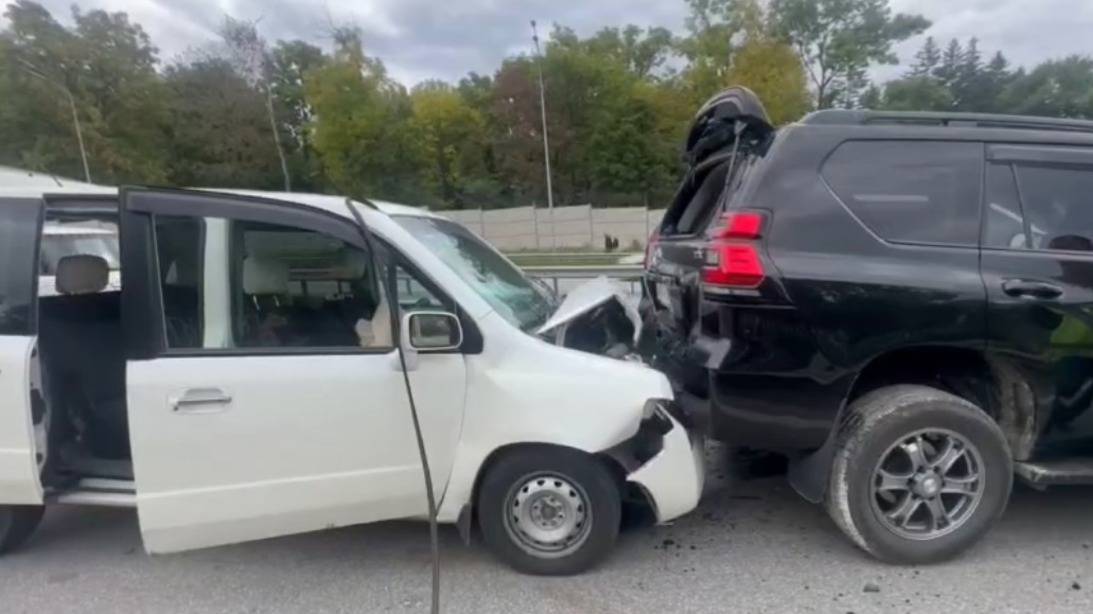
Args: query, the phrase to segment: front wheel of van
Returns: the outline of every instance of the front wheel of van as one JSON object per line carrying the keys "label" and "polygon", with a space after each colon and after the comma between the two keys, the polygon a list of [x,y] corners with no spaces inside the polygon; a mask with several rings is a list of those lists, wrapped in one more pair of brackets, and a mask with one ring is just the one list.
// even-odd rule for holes
{"label": "front wheel of van", "polygon": [[20,506],[16,505],[0,505],[0,554],[5,553],[18,547],[27,540],[41,522],[45,507],[38,505]]}
{"label": "front wheel of van", "polygon": [[539,575],[572,575],[587,570],[602,560],[613,547],[619,531],[621,512],[621,496],[618,484],[606,466],[595,458],[579,451],[545,446],[534,446],[513,451],[494,462],[481,482],[477,504],[478,519],[484,541],[493,553],[519,571]]}
{"label": "front wheel of van", "polygon": [[842,422],[827,500],[828,512],[840,527],[860,547],[881,560],[893,563],[917,564],[941,561],[957,555],[979,540],[999,518],[1007,504],[1012,485],[1012,462],[1007,442],[999,426],[982,409],[964,399],[937,389],[918,385],[896,385],[868,392],[849,407],[850,415]]}

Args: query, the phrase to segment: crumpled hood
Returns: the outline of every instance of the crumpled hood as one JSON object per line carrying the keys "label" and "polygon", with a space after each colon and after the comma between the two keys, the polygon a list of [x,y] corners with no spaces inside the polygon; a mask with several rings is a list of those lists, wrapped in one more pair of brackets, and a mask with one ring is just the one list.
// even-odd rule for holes
{"label": "crumpled hood", "polygon": [[633,342],[637,343],[641,330],[641,318],[638,307],[639,297],[629,293],[624,285],[605,276],[601,276],[585,282],[571,291],[551,316],[535,333],[542,335],[570,323],[600,306],[616,299],[623,308],[628,318],[634,324],[634,335]]}

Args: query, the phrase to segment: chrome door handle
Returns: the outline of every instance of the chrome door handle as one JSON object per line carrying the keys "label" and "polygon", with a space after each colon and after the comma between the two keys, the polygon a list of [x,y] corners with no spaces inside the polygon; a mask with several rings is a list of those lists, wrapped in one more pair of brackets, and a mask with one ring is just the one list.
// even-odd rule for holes
{"label": "chrome door handle", "polygon": [[179,412],[185,411],[197,413],[218,411],[222,409],[209,406],[223,406],[232,403],[232,397],[218,388],[196,388],[187,390],[180,396],[168,398],[172,411]]}
{"label": "chrome door handle", "polygon": [[1063,292],[1062,288],[1056,285],[1050,283],[1032,280],[1014,279],[1008,279],[1003,281],[1002,286],[1003,292],[1010,296],[1043,299],[1052,299],[1061,296]]}

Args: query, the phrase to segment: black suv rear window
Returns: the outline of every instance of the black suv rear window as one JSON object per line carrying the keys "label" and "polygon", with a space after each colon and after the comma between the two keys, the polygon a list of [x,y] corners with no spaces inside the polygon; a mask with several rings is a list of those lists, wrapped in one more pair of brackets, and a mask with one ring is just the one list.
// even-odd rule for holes
{"label": "black suv rear window", "polygon": [[924,141],[849,141],[841,145],[827,160],[822,171],[823,176],[840,200],[871,230],[887,241],[972,246],[977,244],[979,220],[980,171],[983,145],[976,143]]}

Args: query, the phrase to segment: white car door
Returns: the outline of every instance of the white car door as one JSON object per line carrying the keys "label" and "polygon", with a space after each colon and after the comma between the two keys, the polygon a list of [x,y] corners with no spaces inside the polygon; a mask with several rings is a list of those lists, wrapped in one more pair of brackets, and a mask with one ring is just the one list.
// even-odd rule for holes
{"label": "white car door", "polygon": [[37,504],[42,502],[38,452],[45,453],[43,402],[37,388],[36,319],[36,283],[38,272],[38,240],[42,225],[43,205],[39,199],[2,198],[0,202],[0,504]]}
{"label": "white car door", "polygon": [[[130,359],[127,366],[128,410],[140,524],[147,551],[164,552],[215,545],[426,513],[422,474],[405,390],[389,328],[374,327],[364,342],[361,332],[380,309],[383,299],[372,257],[352,220],[324,212],[248,198],[195,192],[124,190],[121,231],[124,310]],[[463,411],[464,366],[462,354],[422,356],[412,380],[428,392],[416,395],[438,484],[446,480]]]}

